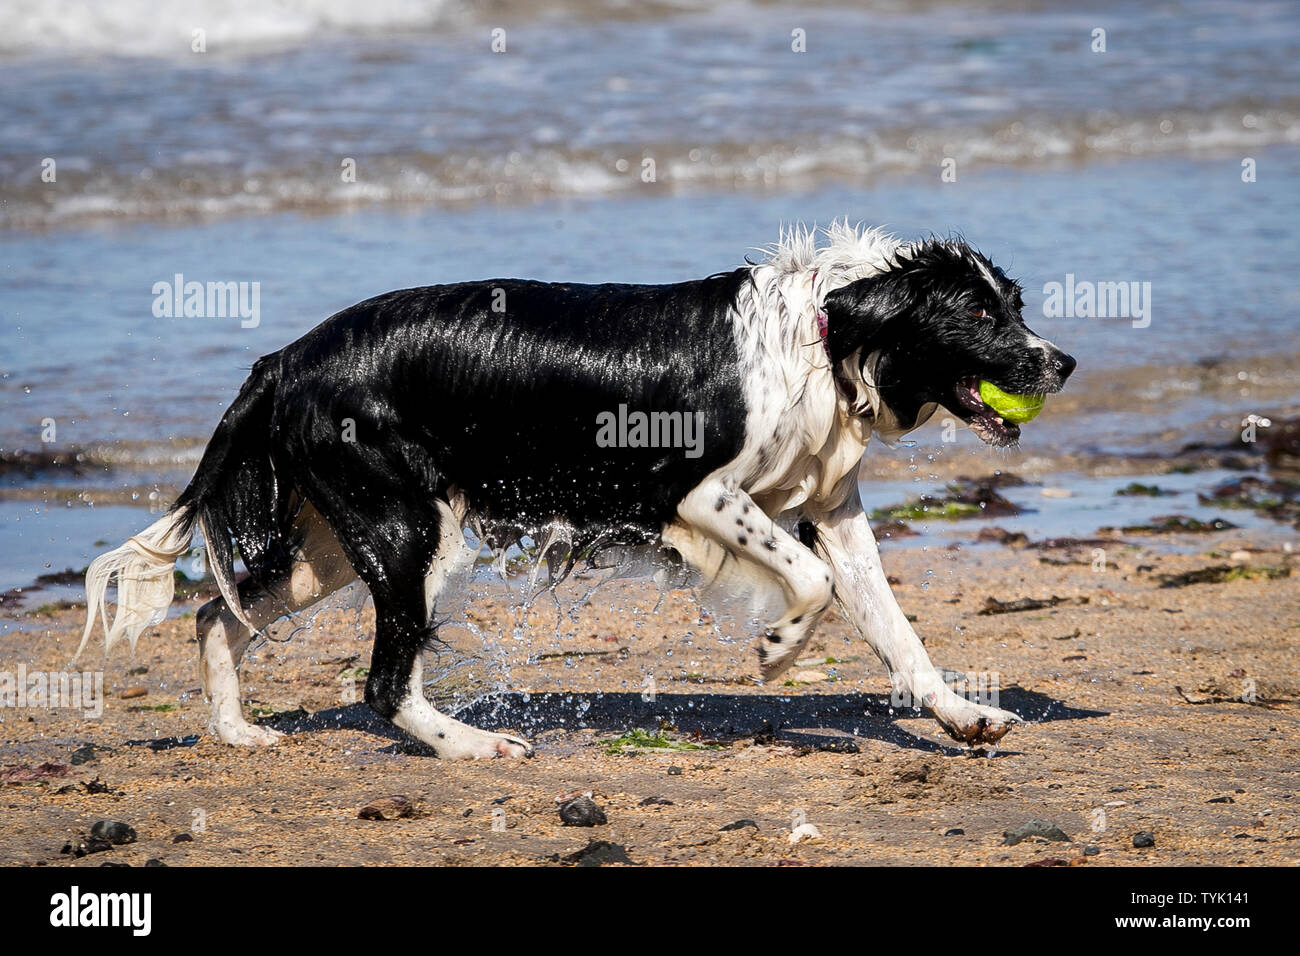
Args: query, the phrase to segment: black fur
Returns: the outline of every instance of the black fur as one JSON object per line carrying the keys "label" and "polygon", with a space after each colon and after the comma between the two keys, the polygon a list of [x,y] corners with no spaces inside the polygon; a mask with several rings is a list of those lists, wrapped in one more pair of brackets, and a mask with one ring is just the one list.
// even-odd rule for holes
{"label": "black fur", "polygon": [[[987,379],[1009,392],[1038,395],[1058,391],[1075,366],[1075,359],[1053,347],[1039,348],[1030,344],[1035,336],[1022,320],[1023,301],[1020,286],[976,250],[960,240],[930,240],[898,258],[894,268],[827,293],[825,306],[829,324],[828,343],[832,359],[838,366],[856,357],[860,375],[875,355],[874,377],[883,402],[903,424],[914,424],[924,405],[938,403],[968,422],[976,415],[956,397],[954,386],[968,379]],[[1007,429],[1012,440],[1019,430]]]}
{"label": "black fur", "polygon": [[[177,504],[192,521],[201,517],[209,531],[213,561],[230,568],[232,536],[252,576],[271,591],[282,578],[297,546],[290,531],[295,509],[308,500],[324,517],[375,600],[378,624],[366,700],[389,718],[405,693],[414,657],[430,636],[421,584],[440,540],[437,501],[460,491],[492,544],[505,545],[558,519],[573,527],[573,555],[608,545],[652,539],[675,514],[676,506],[705,476],[737,455],[744,439],[745,406],[730,311],[747,269],[694,282],[662,286],[549,284],[512,279],[394,291],[338,313],[292,344],[260,360],[214,434],[194,479]],[[598,447],[597,414],[623,404],[631,410],[704,414],[702,454],[689,458],[682,448]]]}

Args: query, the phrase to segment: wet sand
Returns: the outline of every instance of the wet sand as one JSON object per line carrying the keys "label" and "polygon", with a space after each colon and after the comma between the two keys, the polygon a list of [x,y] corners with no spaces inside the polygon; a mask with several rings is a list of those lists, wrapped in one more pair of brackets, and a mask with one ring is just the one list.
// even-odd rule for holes
{"label": "wet sand", "polygon": [[[310,632],[256,649],[244,666],[244,699],[288,735],[275,749],[226,748],[207,731],[191,616],[172,618],[142,636],[133,664],[121,646],[106,664],[104,715],[90,720],[65,710],[1,710],[0,860],[7,864],[97,866],[105,861],[181,865],[315,864],[569,865],[622,859],[653,865],[745,864],[1172,865],[1294,864],[1300,860],[1300,667],[1293,652],[1300,620],[1300,590],[1291,574],[1297,559],[1272,535],[1230,531],[1107,543],[1107,570],[1094,572],[1091,547],[1040,549],[987,545],[928,551],[885,544],[885,565],[938,666],[998,674],[999,704],[1030,719],[990,752],[953,745],[927,716],[890,709],[885,670],[837,614],[827,618],[799,666],[775,686],[757,687],[753,641],[722,642],[686,591],[659,596],[642,580],[604,585],[556,631],[556,605],[543,599],[524,614],[496,594],[478,595],[465,614],[483,633],[503,635],[487,664],[452,670],[430,694],[473,699],[486,680],[505,680],[511,691],[471,707],[477,725],[519,729],[537,743],[536,759],[452,764],[430,757],[349,698],[370,652],[349,611],[321,613]],[[66,667],[81,633],[76,609],[53,613],[46,626],[4,634],[2,660],[51,671]],[[138,841],[79,858],[59,852],[102,819],[121,820],[137,830]],[[561,826],[556,800],[589,790],[609,822],[589,828]],[[1071,839],[1004,844],[1003,833],[1035,817],[1053,823]],[[1223,565],[1239,568],[1225,582],[1162,588],[1163,576]],[[980,615],[989,599],[1066,598],[1052,608]],[[396,794],[412,804],[399,819],[359,820],[361,807]],[[639,748],[614,742],[637,727],[670,747]],[[165,749],[129,744],[198,734],[197,742]],[[821,836],[791,845],[791,827],[805,819]],[[473,652],[464,629],[448,628],[457,652]],[[88,743],[92,760],[73,765],[72,754]],[[1154,834],[1153,848],[1132,845],[1140,832]],[[573,581],[566,596],[578,596],[591,582]],[[82,665],[98,666],[98,647]]]}

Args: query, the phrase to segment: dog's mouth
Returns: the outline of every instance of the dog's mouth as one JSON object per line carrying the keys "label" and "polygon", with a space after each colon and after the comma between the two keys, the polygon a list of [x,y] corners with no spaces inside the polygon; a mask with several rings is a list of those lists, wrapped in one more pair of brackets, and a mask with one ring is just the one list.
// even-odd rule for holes
{"label": "dog's mouth", "polygon": [[966,422],[972,431],[990,446],[1005,447],[1018,443],[1021,431],[1018,425],[1005,422],[996,411],[981,399],[979,393],[979,376],[968,376],[958,381],[954,386],[955,404],[948,409]]}

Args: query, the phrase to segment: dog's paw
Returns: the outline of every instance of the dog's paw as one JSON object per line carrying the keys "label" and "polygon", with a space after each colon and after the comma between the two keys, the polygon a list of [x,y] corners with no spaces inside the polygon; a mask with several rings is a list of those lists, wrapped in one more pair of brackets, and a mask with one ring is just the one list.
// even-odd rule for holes
{"label": "dog's paw", "polygon": [[254,725],[246,722],[228,723],[217,723],[214,728],[216,734],[223,743],[234,746],[257,747],[268,747],[276,744],[286,735],[269,727]]}
{"label": "dog's paw", "polygon": [[954,739],[971,746],[996,744],[1014,725],[1023,723],[1022,719],[1013,713],[995,708],[963,701],[963,706],[947,708],[942,712],[936,712],[936,716],[944,730]]}
{"label": "dog's paw", "polygon": [[787,625],[783,627],[773,627],[766,630],[758,647],[758,652],[761,676],[764,681],[771,681],[778,677],[792,666],[806,646],[811,636],[811,628]]}
{"label": "dog's paw", "polygon": [[474,728],[467,728],[463,731],[452,732],[432,743],[439,757],[450,760],[472,760],[502,757],[511,758],[530,758],[534,756],[534,750],[531,744],[517,737],[478,730]]}

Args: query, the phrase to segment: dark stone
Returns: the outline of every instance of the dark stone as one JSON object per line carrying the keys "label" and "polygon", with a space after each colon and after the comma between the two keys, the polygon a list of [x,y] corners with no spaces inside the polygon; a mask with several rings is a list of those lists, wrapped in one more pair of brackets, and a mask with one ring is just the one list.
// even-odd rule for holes
{"label": "dark stone", "polygon": [[1000,845],[1013,846],[1029,838],[1038,838],[1055,842],[1069,842],[1070,838],[1057,826],[1049,822],[1037,819],[1031,819],[1019,827],[1004,832],[1004,842]]}
{"label": "dark stone", "polygon": [[132,827],[125,823],[118,821],[100,820],[91,827],[91,835],[115,845],[123,845],[135,842],[137,838],[137,833]]}
{"label": "dark stone", "polygon": [[1149,832],[1141,832],[1134,835],[1132,839],[1132,843],[1135,848],[1145,848],[1154,847],[1156,842],[1153,834]]}
{"label": "dark stone", "polygon": [[607,824],[607,817],[603,810],[589,797],[582,795],[571,799],[561,804],[559,808],[559,813],[562,825],[569,826],[588,827]]}

